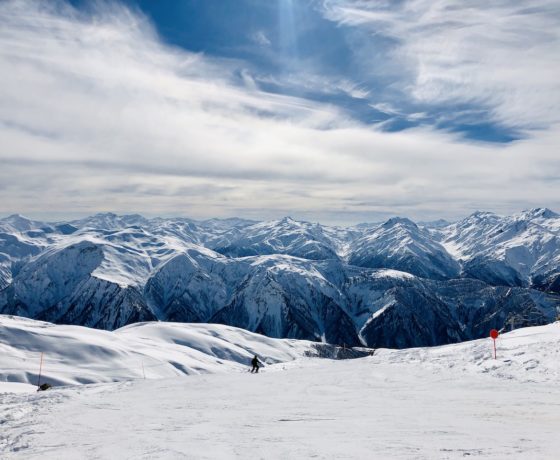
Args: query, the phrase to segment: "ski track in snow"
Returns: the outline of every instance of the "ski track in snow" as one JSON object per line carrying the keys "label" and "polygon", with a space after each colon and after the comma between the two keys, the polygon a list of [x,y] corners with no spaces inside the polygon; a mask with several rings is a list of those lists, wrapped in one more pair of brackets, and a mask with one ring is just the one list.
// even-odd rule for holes
{"label": "ski track in snow", "polygon": [[173,378],[63,387],[42,393],[0,394],[0,457],[5,460],[22,458],[121,459],[309,458],[428,459],[481,458],[502,459],[557,459],[560,451],[560,387],[560,322],[549,326],[521,329],[501,337],[498,342],[498,360],[492,359],[490,339],[440,347],[403,350],[378,350],[374,356],[355,360],[340,361],[303,359],[268,366],[258,375],[242,372],[186,376]]}

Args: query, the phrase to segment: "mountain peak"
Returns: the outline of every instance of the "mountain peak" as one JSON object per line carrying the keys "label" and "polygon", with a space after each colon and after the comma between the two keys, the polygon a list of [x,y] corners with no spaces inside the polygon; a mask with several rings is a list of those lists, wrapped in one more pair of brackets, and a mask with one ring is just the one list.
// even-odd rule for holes
{"label": "mountain peak", "polygon": [[283,224],[293,224],[297,222],[293,219],[293,218],[289,216],[286,216],[280,220],[280,223]]}
{"label": "mountain peak", "polygon": [[452,223],[444,219],[438,219],[436,220],[428,221],[424,221],[418,222],[418,226],[419,225],[429,228],[442,228],[450,225]]}
{"label": "mountain peak", "polygon": [[20,214],[16,213],[3,218],[2,220],[13,222],[20,221],[24,221],[28,222],[32,221],[28,218]]}
{"label": "mountain peak", "polygon": [[414,222],[407,218],[401,217],[393,217],[389,219],[383,224],[383,227],[388,228],[390,228],[400,224],[404,226],[413,228],[417,228],[417,226]]}
{"label": "mountain peak", "polygon": [[18,230],[19,231],[25,231],[30,230],[37,227],[41,224],[30,219],[20,214],[13,214],[9,216],[1,219],[0,221],[5,223]]}
{"label": "mountain peak", "polygon": [[521,215],[526,218],[543,218],[547,219],[559,217],[560,215],[556,213],[548,208],[536,207],[538,208],[533,208],[522,212]]}
{"label": "mountain peak", "polygon": [[473,217],[479,219],[487,218],[488,217],[492,217],[496,215],[495,213],[487,211],[475,211],[468,217]]}

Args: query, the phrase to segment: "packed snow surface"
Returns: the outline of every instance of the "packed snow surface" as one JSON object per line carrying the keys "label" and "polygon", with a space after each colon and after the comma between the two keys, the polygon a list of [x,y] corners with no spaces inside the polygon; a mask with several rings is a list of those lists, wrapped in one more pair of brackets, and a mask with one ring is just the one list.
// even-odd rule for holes
{"label": "packed snow surface", "polygon": [[[131,459],[302,458],[443,459],[468,458],[515,459],[557,459],[560,448],[560,322],[545,326],[521,329],[502,335],[497,342],[497,359],[493,359],[491,338],[440,347],[400,350],[379,349],[372,357],[340,361],[315,358],[294,357],[309,345],[262,339],[268,354],[291,360],[268,365],[257,375],[250,374],[245,367],[221,364],[226,372],[152,377],[118,382],[59,387],[43,392],[14,393],[12,384],[0,383],[0,457],[4,459],[43,459],[47,458],[98,459],[127,458]],[[208,347],[212,329],[203,324],[198,331],[188,325],[177,328],[153,324],[128,327],[113,334],[112,342],[98,339],[116,354],[106,359],[111,363],[122,352],[123,343],[138,343],[145,355],[152,346],[162,354],[164,344],[202,344],[204,354],[216,356],[231,348],[225,340]],[[12,329],[33,331],[31,341],[40,342],[57,326],[45,325],[43,331],[4,316],[1,330],[4,357],[6,330],[11,328],[10,341],[19,336]],[[75,339],[73,347],[81,358],[93,359],[97,352],[85,330],[82,335],[64,332]],[[244,339],[232,328],[219,332],[220,338]],[[257,349],[258,339],[249,333],[241,348],[251,344]],[[58,351],[60,358],[72,352],[68,343]],[[11,346],[15,351],[26,341]],[[92,355],[83,356],[89,348]],[[207,368],[217,372],[218,366]]]}

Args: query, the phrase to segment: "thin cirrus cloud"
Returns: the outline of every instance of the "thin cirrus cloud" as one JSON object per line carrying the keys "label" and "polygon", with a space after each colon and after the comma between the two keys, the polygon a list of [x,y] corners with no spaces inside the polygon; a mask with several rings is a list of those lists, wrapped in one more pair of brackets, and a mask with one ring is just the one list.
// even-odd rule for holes
{"label": "thin cirrus cloud", "polygon": [[[326,17],[342,25],[368,31],[370,39],[365,41],[360,50],[360,56],[365,62],[381,36],[391,40],[390,54],[392,63],[397,63],[399,72],[397,84],[403,92],[418,102],[428,104],[454,103],[467,104],[484,109],[488,118],[504,125],[523,130],[547,127],[560,122],[560,26],[560,3],[555,0],[535,0],[531,2],[516,0],[503,0],[488,2],[477,0],[450,2],[446,0],[405,0],[396,2],[373,0],[324,0],[323,11]],[[380,63],[370,59],[373,73]]]}
{"label": "thin cirrus cloud", "polygon": [[[451,134],[426,127],[390,133],[364,124],[336,106],[300,97],[272,94],[261,89],[242,60],[219,59],[163,44],[147,18],[117,4],[102,4],[93,12],[83,13],[63,2],[6,1],[0,4],[0,152],[1,213],[22,212],[31,215],[89,213],[104,210],[199,217],[232,216],[269,218],[287,215],[336,223],[350,223],[395,213],[415,218],[458,217],[478,208],[509,212],[536,205],[557,206],[559,164],[555,153],[559,138],[554,111],[541,106],[539,124],[547,127],[524,139],[502,146],[468,142]],[[349,23],[344,8],[330,5],[331,18]],[[367,98],[368,91],[343,80],[346,89]],[[493,109],[505,119],[516,113],[497,104]],[[353,20],[352,25],[360,28],[365,22]]]}
{"label": "thin cirrus cloud", "polygon": [[257,44],[261,46],[267,46],[271,45],[271,41],[263,30],[257,30],[250,35],[251,40],[252,40]]}

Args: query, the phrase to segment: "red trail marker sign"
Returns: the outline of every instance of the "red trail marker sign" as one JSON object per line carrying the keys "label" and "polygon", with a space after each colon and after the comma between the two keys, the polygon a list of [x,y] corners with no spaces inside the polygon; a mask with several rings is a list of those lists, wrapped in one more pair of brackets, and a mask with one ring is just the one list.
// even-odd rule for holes
{"label": "red trail marker sign", "polygon": [[494,354],[494,359],[496,359],[496,339],[498,338],[499,334],[499,333],[496,329],[492,329],[490,332],[490,336],[493,340]]}

